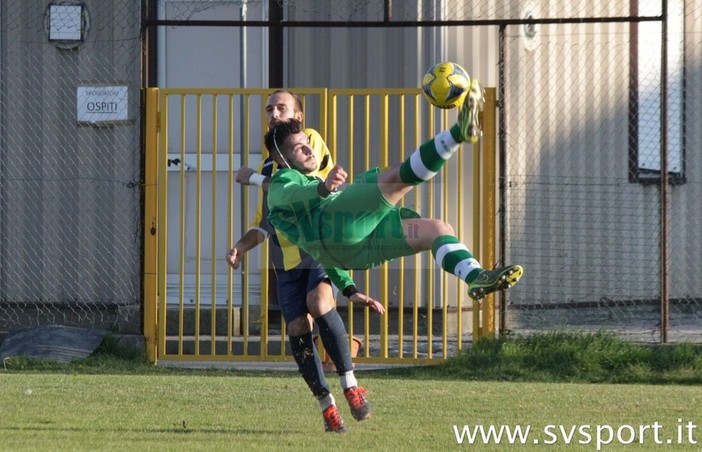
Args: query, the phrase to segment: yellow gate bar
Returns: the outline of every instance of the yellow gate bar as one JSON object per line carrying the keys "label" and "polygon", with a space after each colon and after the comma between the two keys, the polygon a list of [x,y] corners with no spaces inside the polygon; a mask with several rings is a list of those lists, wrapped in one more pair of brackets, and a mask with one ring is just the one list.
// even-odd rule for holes
{"label": "yellow gate bar", "polygon": [[[484,239],[482,248],[484,252],[482,256],[484,268],[492,269],[495,264],[495,248],[496,244],[495,235],[496,199],[496,167],[497,163],[496,154],[496,88],[486,88],[485,93],[485,106],[483,114],[483,136],[482,141],[484,157],[483,162],[482,216],[482,226]],[[495,331],[495,293],[487,296],[482,303],[482,336],[494,337]]]}
{"label": "yellow gate bar", "polygon": [[160,90],[158,94],[161,114],[159,115],[158,164],[158,231],[157,235],[158,247],[158,330],[158,353],[157,360],[165,354],[166,348],[166,260],[168,231],[167,224],[167,213],[168,192],[167,173],[168,125],[167,121],[168,99]]}
{"label": "yellow gate bar", "polygon": [[[260,106],[264,107],[267,90],[176,90],[162,89],[145,93],[155,99],[146,106],[156,120],[149,120],[149,115],[145,115],[146,125],[154,128],[146,133],[147,149],[154,146],[153,162],[149,163],[146,155],[147,165],[156,164],[156,169],[151,173],[155,180],[156,194],[150,193],[146,187],[145,224],[145,247],[154,246],[156,256],[146,262],[144,274],[145,308],[144,317],[147,340],[150,328],[157,345],[153,359],[194,360],[213,360],[218,359],[264,361],[290,359],[285,350],[285,326],[282,322],[280,336],[269,336],[267,287],[269,283],[267,276],[266,244],[260,248],[262,259],[260,315],[250,308],[256,302],[249,290],[249,274],[242,277],[241,288],[234,293],[235,280],[231,270],[227,270],[227,327],[217,326],[217,301],[223,288],[215,286],[220,262],[205,264],[203,246],[209,244],[213,250],[225,236],[231,244],[235,238],[233,221],[241,222],[243,227],[249,224],[249,190],[243,190],[241,200],[243,209],[239,217],[234,194],[235,161],[240,156],[242,165],[249,165],[249,134],[254,133],[249,126],[256,120],[257,104],[251,112],[249,96],[260,96]],[[428,363],[448,357],[449,335],[458,334],[458,347],[461,348],[463,286],[457,283],[456,324],[452,318],[454,288],[449,282],[451,278],[435,269],[433,260],[429,259],[426,265],[423,257],[413,255],[407,262],[414,262],[413,268],[407,269],[404,258],[392,271],[386,266],[363,276],[367,292],[372,284],[386,303],[399,296],[397,325],[391,324],[386,316],[371,324],[369,311],[359,313],[356,323],[365,340],[365,351],[357,362],[403,362]],[[380,138],[374,147],[379,147],[379,165],[388,166],[389,152],[395,152],[397,144],[404,159],[406,121],[414,123],[415,141],[419,142],[420,130],[432,137],[436,126],[447,123],[449,112],[420,106],[421,92],[412,90],[322,90],[320,129],[329,133],[332,143],[331,150],[337,158],[337,141],[345,141],[340,146],[351,150],[345,165],[351,163],[349,170],[353,172],[353,162],[363,158],[366,168],[370,166],[370,140],[379,132]],[[167,240],[168,184],[166,169],[170,139],[175,152],[179,151],[182,162],[186,155],[186,129],[189,141],[196,149],[187,157],[196,159],[194,171],[194,206],[197,217],[194,221],[194,309],[194,332],[185,337],[184,306],[184,218],[185,186],[184,179],[186,167],[173,168],[171,195],[180,197],[180,203],[170,203],[177,211],[172,219],[173,249],[180,245],[180,256],[174,256],[173,274],[178,277],[178,293],[171,297],[176,304],[166,313],[166,256],[168,252]],[[478,160],[477,196],[472,203],[472,212],[476,222],[473,228],[479,238],[471,244],[486,268],[494,264],[495,211],[494,90],[487,94],[486,112],[482,115],[486,136],[481,142],[482,152],[474,151]],[[460,232],[468,220],[461,217],[471,200],[458,200],[454,207],[448,183],[457,183],[461,194],[463,185],[461,175],[455,180],[455,167],[443,174],[446,183],[440,189],[430,183],[418,190],[414,207],[432,217],[440,210],[446,214],[458,215],[456,226]],[[202,161],[211,156],[204,153],[211,153],[212,173],[226,170],[227,180],[225,184],[212,178],[212,198],[203,201],[203,170]],[[494,303],[486,303],[472,312],[478,321],[483,313],[484,321],[474,331],[483,334],[494,333]],[[221,143],[217,144],[219,135],[223,135],[215,125],[221,122],[223,102],[217,102],[217,95],[227,96],[228,130],[226,154]],[[348,137],[340,137],[338,106],[336,95],[348,95],[348,124],[343,124],[348,130]],[[226,214],[228,229],[225,233],[215,228],[217,204],[227,200]],[[173,108],[173,137],[168,137],[168,95],[180,100],[179,108]],[[388,130],[391,121],[396,121],[395,112],[399,102],[400,134],[394,139],[395,130]],[[354,320],[354,304],[348,304],[350,341],[353,342]],[[244,144],[240,155],[235,148],[234,139],[240,124]],[[402,316],[412,297],[412,327],[406,324]],[[243,114],[234,122],[234,101],[241,97]],[[210,115],[204,115],[202,102],[209,102],[208,96],[212,96],[213,109]],[[419,358],[419,339],[427,342],[426,358]],[[215,351],[215,343],[224,339],[227,343],[226,353]],[[404,351],[405,333],[412,334],[411,345],[413,351]],[[376,341],[379,346],[378,356],[370,356],[370,340]],[[405,278],[412,276],[412,270],[415,278],[414,287],[405,288]],[[426,338],[418,338],[420,324],[427,325]],[[250,331],[251,322],[260,320],[260,331]],[[390,350],[390,340],[395,341],[395,334],[399,345],[398,351]],[[433,328],[435,320],[442,324],[441,337]],[[412,120],[405,116],[405,109],[414,105]],[[213,211],[208,218],[201,218],[209,203]],[[443,350],[437,354],[432,346],[435,338]],[[356,111],[361,115],[365,112],[365,121],[354,121]],[[353,152],[354,144],[361,144],[365,152]],[[232,346],[235,342],[243,346],[243,350],[235,352]],[[260,335],[260,347],[255,351],[255,335]],[[169,328],[166,332],[166,316],[173,316]],[[241,302],[242,318],[238,317],[238,296]],[[356,131],[364,127],[368,132],[361,137]],[[211,276],[211,283],[201,273],[208,270]],[[464,160],[459,153],[457,166],[461,168]],[[281,349],[268,348],[279,340]],[[221,159],[225,154],[228,158],[228,165],[223,165]],[[148,236],[156,225],[160,227],[152,237]],[[435,292],[440,292],[444,298],[436,301]],[[193,111],[185,108],[187,96]],[[205,149],[210,139],[214,143],[212,149]],[[211,325],[211,331],[205,332],[207,319]],[[265,116],[261,108],[261,126],[265,121]],[[233,332],[240,322],[242,332]],[[223,195],[222,190],[226,184],[229,193]],[[168,354],[166,348],[166,335],[169,334]],[[210,119],[210,128],[201,121]],[[155,214],[149,215],[148,208],[154,209]],[[395,283],[395,270],[400,273]],[[420,310],[426,308],[426,318]],[[192,122],[191,129],[183,126]],[[156,198],[149,204],[149,196]],[[212,310],[208,314],[204,309],[208,307]],[[410,95],[413,102],[403,96]],[[456,327],[448,328],[449,323]]]}

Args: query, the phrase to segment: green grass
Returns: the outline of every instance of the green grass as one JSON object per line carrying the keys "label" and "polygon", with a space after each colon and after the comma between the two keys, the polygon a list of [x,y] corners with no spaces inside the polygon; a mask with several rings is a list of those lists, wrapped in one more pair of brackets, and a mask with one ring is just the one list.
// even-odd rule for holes
{"label": "green grass", "polygon": [[[230,370],[192,370],[155,367],[133,356],[121,356],[109,347],[84,361],[63,365],[11,359],[0,373],[0,450],[412,450],[571,450],[595,450],[597,424],[621,428],[626,441],[630,425],[638,431],[640,426],[660,424],[659,440],[672,439],[671,450],[696,450],[693,444],[676,445],[678,426],[702,421],[702,392],[697,385],[700,381],[700,350],[692,345],[649,347],[623,342],[605,334],[579,335],[551,333],[532,337],[484,341],[439,366],[386,371],[358,371],[357,378],[368,390],[374,409],[374,418],[357,424],[351,417],[334,375],[328,375],[350,432],[346,436],[323,433],[320,411],[297,372],[246,372]],[[531,426],[532,433],[526,446],[499,444],[458,445],[453,426]],[[660,450],[650,427],[642,437],[645,442],[626,446],[612,442],[601,450]],[[574,425],[593,436],[587,445],[587,438],[576,430],[568,447],[565,440]],[[553,446],[543,442],[554,438],[542,432],[549,425],[558,438]],[[693,431],[694,439],[702,442],[702,432]]]}
{"label": "green grass", "polygon": [[702,384],[702,346],[685,343],[651,346],[618,339],[615,335],[603,332],[588,334],[558,331],[538,334],[532,336],[482,340],[476,346],[467,349],[459,356],[446,362],[442,370],[446,376],[459,379],[492,379],[521,381],[615,383]]}

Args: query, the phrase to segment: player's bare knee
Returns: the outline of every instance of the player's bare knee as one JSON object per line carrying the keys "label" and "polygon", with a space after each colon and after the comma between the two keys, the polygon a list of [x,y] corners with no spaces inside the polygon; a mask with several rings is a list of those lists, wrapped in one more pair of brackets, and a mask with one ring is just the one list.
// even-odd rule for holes
{"label": "player's bare knee", "polygon": [[308,293],[307,302],[307,306],[309,311],[315,319],[324,315],[332,309],[333,307],[332,303],[333,295],[329,293],[329,296],[312,296]]}
{"label": "player's bare knee", "polygon": [[451,224],[439,219],[422,219],[422,229],[426,238],[430,241],[432,241],[437,237],[447,235],[455,235],[455,231]]}
{"label": "player's bare knee", "polygon": [[312,290],[307,293],[306,302],[308,310],[315,319],[329,312],[333,307],[333,292],[330,283],[325,280]]}
{"label": "player's bare knee", "polygon": [[305,334],[311,332],[310,323],[306,314],[305,316],[300,316],[287,324],[287,332],[289,336],[300,336]]}
{"label": "player's bare knee", "polygon": [[403,182],[400,175],[400,164],[396,164],[384,169],[378,174],[377,178],[378,184],[399,184]]}

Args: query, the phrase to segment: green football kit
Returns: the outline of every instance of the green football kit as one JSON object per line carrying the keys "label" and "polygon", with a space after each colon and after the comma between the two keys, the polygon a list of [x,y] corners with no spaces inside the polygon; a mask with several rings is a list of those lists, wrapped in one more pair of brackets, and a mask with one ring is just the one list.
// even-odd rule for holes
{"label": "green football kit", "polygon": [[394,206],[385,199],[376,183],[379,169],[375,168],[359,175],[344,191],[327,193],[322,180],[315,177],[305,175],[295,169],[281,169],[272,176],[268,193],[269,221],[291,242],[307,252],[322,265],[334,284],[342,291],[354,283],[346,270],[361,270],[373,267],[398,257],[415,254],[414,250],[405,241],[401,219],[420,216],[412,210]]}
{"label": "green football kit", "polygon": [[[269,222],[291,242],[311,255],[324,269],[334,284],[347,298],[358,291],[347,270],[362,270],[374,267],[396,258],[418,253],[407,243],[402,224],[404,219],[420,217],[415,211],[391,204],[382,193],[378,184],[379,167],[358,175],[350,186],[339,192],[330,192],[321,179],[306,175],[296,169],[288,168],[277,171],[271,178],[268,190]],[[465,281],[469,286],[469,296],[478,300],[490,292],[510,287],[522,276],[523,268],[515,264],[486,272],[465,245],[452,235],[441,235],[433,239],[431,251],[439,267]],[[417,185],[434,177],[463,141],[472,136],[468,131],[475,125],[473,121],[475,105],[463,104],[458,123],[423,144],[399,166],[399,178],[408,185]]]}

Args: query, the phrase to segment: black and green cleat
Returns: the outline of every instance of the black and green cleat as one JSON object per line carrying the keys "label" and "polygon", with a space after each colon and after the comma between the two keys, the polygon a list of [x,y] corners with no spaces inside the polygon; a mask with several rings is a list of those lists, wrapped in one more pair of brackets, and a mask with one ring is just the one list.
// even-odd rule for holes
{"label": "black and green cleat", "polygon": [[479,113],[482,111],[484,103],[484,90],[478,81],[474,79],[471,81],[469,89],[458,115],[457,124],[460,130],[462,141],[467,142],[476,143],[482,135],[482,132],[479,120]]}
{"label": "black and green cleat", "polygon": [[523,268],[519,265],[510,265],[492,270],[483,270],[474,281],[469,284],[469,296],[473,299],[478,301],[490,293],[496,291],[510,288],[517,283],[523,274]]}

